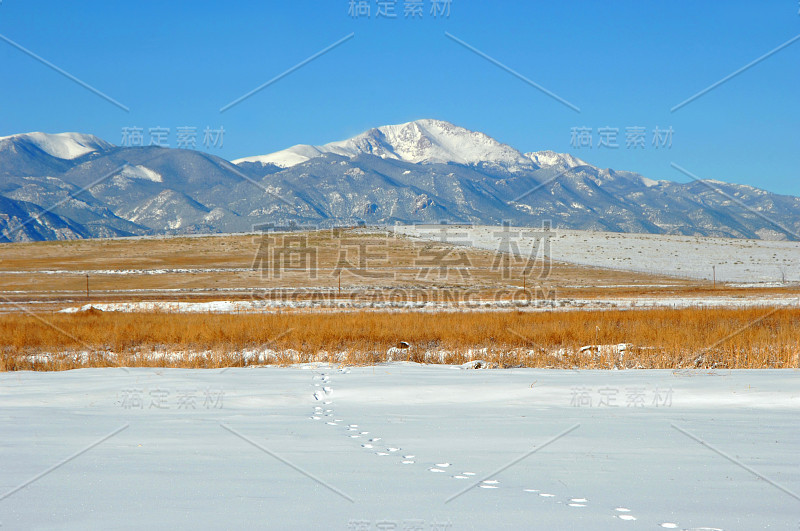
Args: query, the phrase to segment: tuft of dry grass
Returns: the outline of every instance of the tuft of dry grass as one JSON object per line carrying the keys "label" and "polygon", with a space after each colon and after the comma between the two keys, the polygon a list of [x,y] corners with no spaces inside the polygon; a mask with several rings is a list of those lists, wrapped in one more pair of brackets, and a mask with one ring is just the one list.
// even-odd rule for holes
{"label": "tuft of dry grass", "polygon": [[91,312],[46,315],[0,314],[0,370],[61,370],[87,366],[165,366],[206,368],[263,363],[283,364],[316,361],[363,364],[402,359],[415,362],[464,363],[477,358],[500,367],[518,366],[564,368],[781,368],[798,367],[800,310],[759,308],[711,309],[537,312],[392,312],[229,314],[188,314]]}

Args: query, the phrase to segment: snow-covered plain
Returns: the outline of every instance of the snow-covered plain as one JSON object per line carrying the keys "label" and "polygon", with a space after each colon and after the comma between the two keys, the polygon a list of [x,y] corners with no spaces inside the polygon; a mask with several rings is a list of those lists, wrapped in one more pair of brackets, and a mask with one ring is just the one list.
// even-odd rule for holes
{"label": "snow-covered plain", "polygon": [[217,370],[149,369],[85,369],[58,373],[30,372],[0,373],[0,521],[4,529],[233,529],[248,528],[281,529],[796,529],[800,520],[800,442],[796,427],[800,406],[800,385],[797,371],[632,371],[462,370],[457,367],[398,363],[369,367],[340,368],[323,365]]}
{"label": "snow-covered plain", "polygon": [[[523,297],[510,300],[497,300],[469,297],[456,301],[432,300],[394,300],[387,296],[369,300],[354,300],[332,296],[321,296],[311,299],[304,299],[305,292],[298,292],[297,297],[288,292],[283,298],[256,300],[222,300],[202,302],[160,301],[146,301],[107,303],[92,303],[64,308],[61,313],[75,313],[92,309],[109,312],[215,313],[252,313],[271,312],[283,309],[326,310],[406,310],[433,312],[448,311],[497,311],[509,310],[532,311],[575,310],[613,310],[659,308],[708,308],[715,307],[738,308],[773,307],[800,308],[800,298],[788,296],[770,296],[744,297],[727,296],[715,297],[652,297],[584,299],[529,300]],[[510,290],[507,295],[514,295]]]}
{"label": "snow-covered plain", "polygon": [[[583,265],[639,272],[671,275],[711,280],[716,270],[716,280],[754,285],[765,283],[800,282],[800,242],[698,237],[692,236],[619,233],[553,229],[550,238],[549,255],[553,260]],[[479,226],[398,225],[394,227],[396,233],[424,239],[442,241],[496,251],[504,245],[524,256],[542,257],[541,229],[512,227]]]}

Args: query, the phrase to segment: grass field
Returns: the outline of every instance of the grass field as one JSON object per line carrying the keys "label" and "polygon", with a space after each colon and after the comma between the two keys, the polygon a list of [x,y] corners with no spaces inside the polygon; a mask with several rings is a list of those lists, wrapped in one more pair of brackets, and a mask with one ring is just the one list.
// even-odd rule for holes
{"label": "grass field", "polygon": [[[737,309],[631,310],[625,311],[549,312],[404,313],[370,312],[315,314],[302,313],[247,315],[129,313],[90,312],[54,315],[47,319],[27,314],[4,315],[0,320],[0,370],[65,369],[83,366],[162,366],[214,368],[253,363],[287,363],[317,361],[357,364],[396,360],[461,364],[476,358],[500,367],[514,366],[568,368],[798,368],[800,310]],[[177,356],[163,356],[163,352],[182,353]]]}
{"label": "grass field", "polygon": [[3,244],[0,265],[0,370],[57,369],[104,365],[204,367],[325,360],[343,363],[371,363],[392,358],[423,362],[462,363],[478,358],[493,366],[612,368],[617,367],[675,368],[694,367],[757,368],[797,367],[799,310],[764,307],[602,310],[522,312],[511,309],[500,311],[339,311],[334,307],[319,311],[274,308],[254,314],[178,314],[162,312],[79,312],[67,315],[58,311],[89,302],[263,300],[289,296],[300,300],[335,296],[338,301],[374,300],[383,297],[429,297],[433,300],[457,300],[466,293],[478,298],[511,297],[525,287],[529,292],[541,288],[562,298],[617,298],[625,300],[666,297],[739,297],[757,302],[768,297],[799,297],[798,286],[739,288],[704,281],[547,262],[538,256],[526,261],[505,254],[391,236],[379,231],[341,229],[306,233]]}

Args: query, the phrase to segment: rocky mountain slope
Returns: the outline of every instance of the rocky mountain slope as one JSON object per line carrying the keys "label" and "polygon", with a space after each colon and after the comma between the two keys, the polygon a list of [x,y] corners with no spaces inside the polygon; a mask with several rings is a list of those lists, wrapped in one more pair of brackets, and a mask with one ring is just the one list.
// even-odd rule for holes
{"label": "rocky mountain slope", "polygon": [[352,224],[437,223],[511,224],[537,226],[549,219],[556,228],[794,240],[800,229],[800,198],[778,195],[748,186],[723,183],[653,181],[635,173],[598,168],[574,156],[547,151],[523,153],[484,134],[436,120],[421,120],[404,124],[375,128],[350,139],[321,146],[300,145],[275,153],[230,162],[202,152],[156,147],[117,147],[90,135],[32,133],[0,138],[0,241],[18,241],[159,234],[179,234],[248,231],[261,224],[325,227]]}

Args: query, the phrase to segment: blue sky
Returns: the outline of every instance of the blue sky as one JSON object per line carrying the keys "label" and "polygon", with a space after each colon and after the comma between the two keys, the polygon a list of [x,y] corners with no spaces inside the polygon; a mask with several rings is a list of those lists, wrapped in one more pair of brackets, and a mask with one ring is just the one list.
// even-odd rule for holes
{"label": "blue sky", "polygon": [[[349,0],[296,0],[283,2],[81,1],[3,0],[0,4],[0,33],[129,108],[126,112],[10,45],[0,40],[0,135],[31,131],[92,133],[118,144],[124,127],[148,128],[170,127],[170,145],[176,146],[177,127],[197,127],[199,145],[205,128],[225,128],[224,145],[206,150],[227,159],[272,152],[297,143],[320,143],[347,138],[371,127],[433,117],[484,132],[523,151],[550,149],[572,153],[598,166],[639,172],[653,179],[689,180],[669,165],[672,161],[700,177],[754,185],[776,192],[800,195],[800,41],[794,43],[673,113],[672,107],[800,34],[798,1],[537,2],[452,0],[449,17],[432,17],[430,0],[423,0],[423,18],[404,18],[405,0],[393,1],[397,18],[377,18],[378,1],[370,0],[371,17],[349,17]],[[225,112],[220,108],[353,32],[354,37]],[[446,31],[581,109],[578,113],[445,36]],[[625,148],[627,128],[645,127],[645,148]],[[593,147],[575,148],[571,134],[575,127],[591,128]],[[597,147],[600,128],[617,129],[618,148]],[[651,145],[654,128],[674,130],[670,149]]]}

